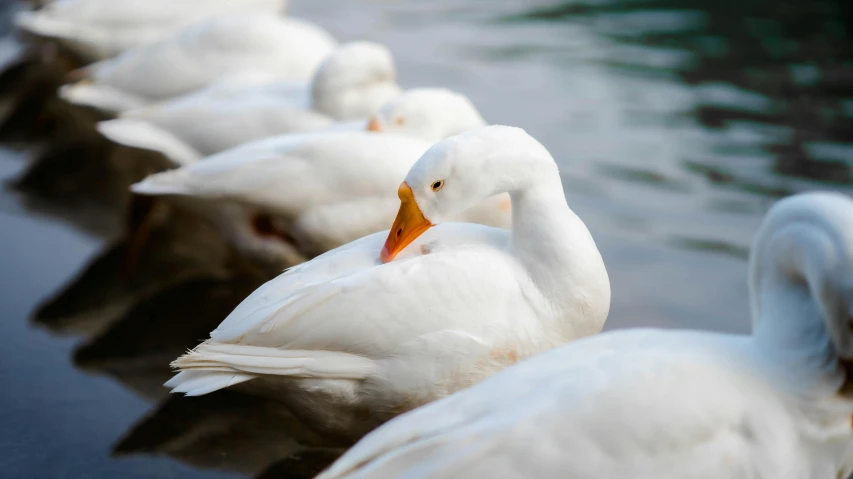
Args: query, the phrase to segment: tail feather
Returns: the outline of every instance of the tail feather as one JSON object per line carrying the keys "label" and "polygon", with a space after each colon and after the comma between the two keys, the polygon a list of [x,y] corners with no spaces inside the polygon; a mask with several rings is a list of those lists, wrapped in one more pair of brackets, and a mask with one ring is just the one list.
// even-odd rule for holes
{"label": "tail feather", "polygon": [[354,354],[332,351],[296,350],[284,350],[267,347],[216,343],[208,340],[173,362],[172,366],[182,371],[165,384],[176,392],[203,394],[264,375],[332,379],[365,379],[375,367],[374,362],[367,358]]}
{"label": "tail feather", "polygon": [[116,113],[145,106],[147,102],[138,96],[119,90],[111,86],[97,83],[87,79],[76,83],[62,86],[59,90],[60,97],[72,104],[88,106],[112,113]]}
{"label": "tail feather", "polygon": [[100,133],[114,142],[128,146],[160,152],[179,165],[186,165],[197,161],[203,156],[192,147],[168,131],[143,120],[127,118],[120,118],[112,120],[104,121],[97,124],[97,128]]}
{"label": "tail feather", "polygon": [[132,192],[141,195],[151,196],[172,195],[193,195],[193,190],[182,181],[185,175],[181,169],[176,169],[150,175],[140,182],[133,184],[130,188]]}
{"label": "tail feather", "polygon": [[165,386],[173,388],[172,393],[183,393],[188,396],[198,396],[210,393],[217,390],[222,389],[253,379],[258,376],[250,374],[230,372],[204,371],[186,371],[178,374],[166,383]]}
{"label": "tail feather", "polygon": [[14,21],[16,26],[20,29],[30,33],[45,37],[71,39],[78,37],[79,31],[75,26],[64,21],[58,20],[40,11],[22,11],[16,14]]}

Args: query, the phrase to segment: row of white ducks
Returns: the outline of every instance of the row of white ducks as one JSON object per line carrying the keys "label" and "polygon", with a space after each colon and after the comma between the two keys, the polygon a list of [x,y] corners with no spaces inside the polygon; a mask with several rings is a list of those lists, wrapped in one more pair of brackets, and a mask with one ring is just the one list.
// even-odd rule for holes
{"label": "row of white ducks", "polygon": [[[133,188],[137,194],[153,196],[190,208],[211,220],[235,247],[267,267],[289,266],[367,234],[386,229],[396,207],[395,189],[413,163],[431,143],[486,122],[467,97],[444,89],[420,88],[400,94],[393,57],[387,47],[371,42],[351,42],[332,49],[333,38],[315,27],[299,29],[305,22],[262,13],[247,13],[202,21],[158,42],[129,49],[118,56],[86,67],[77,74],[87,77],[61,90],[67,100],[120,113],[119,118],[99,123],[98,129],[113,142],[158,151],[183,168],[151,177]],[[505,194],[465,212],[459,219],[504,227],[510,223],[509,201]],[[315,69],[310,83],[287,76],[299,65],[298,71]],[[314,130],[312,135],[287,135]]]}
{"label": "row of white ducks", "polygon": [[[210,219],[239,250],[262,263],[292,265],[364,236],[387,228],[398,206],[396,188],[414,163],[434,141],[486,123],[466,97],[443,89],[413,89],[394,99],[372,117],[369,131],[360,123],[360,129],[270,137],[241,145],[180,168],[152,175],[131,188],[137,194],[157,197],[193,210]],[[510,199],[504,194],[489,198],[456,216],[455,220],[476,222],[498,227],[508,227],[511,221]]]}

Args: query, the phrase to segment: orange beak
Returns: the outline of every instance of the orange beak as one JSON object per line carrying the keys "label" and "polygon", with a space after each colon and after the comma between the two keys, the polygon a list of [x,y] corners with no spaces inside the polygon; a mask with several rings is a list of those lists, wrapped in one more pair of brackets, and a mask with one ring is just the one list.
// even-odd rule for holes
{"label": "orange beak", "polygon": [[375,116],[371,116],[367,126],[367,130],[373,132],[381,132],[382,130],[381,126],[378,120]]}
{"label": "orange beak", "polygon": [[401,206],[380,255],[380,260],[384,263],[392,261],[397,254],[429,228],[434,225],[425,218],[414,199],[412,190],[407,183],[403,182],[398,190],[398,195],[401,201]]}

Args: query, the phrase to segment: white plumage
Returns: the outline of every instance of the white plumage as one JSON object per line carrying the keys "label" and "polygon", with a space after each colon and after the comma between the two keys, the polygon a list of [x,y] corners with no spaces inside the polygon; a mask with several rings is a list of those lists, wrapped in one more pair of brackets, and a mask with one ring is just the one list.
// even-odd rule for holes
{"label": "white plumage", "polygon": [[[414,89],[406,92],[381,109],[369,124],[388,133],[380,134],[364,131],[325,131],[296,135],[285,135],[251,142],[209,157],[198,163],[153,175],[131,188],[135,193],[153,196],[164,196],[209,218],[238,249],[267,265],[293,264],[361,237],[388,228],[398,205],[395,190],[413,164],[431,144],[416,137],[448,136],[485,123],[467,97],[442,89]],[[504,194],[486,200],[461,213],[454,219],[508,228],[511,214],[508,196]],[[185,154],[177,140],[165,153],[176,159]],[[184,157],[191,162],[196,154],[191,151]],[[258,229],[259,221],[271,226]]]}
{"label": "white plumage", "polygon": [[752,247],[749,282],[753,307],[753,336],[742,336],[700,332],[640,329],[609,332],[577,341],[519,364],[469,389],[398,418],[367,436],[319,478],[533,478],[685,478],[776,479],[847,478],[853,469],[853,400],[845,390],[853,343],[850,324],[853,296],[853,201],[838,194],[807,194],[780,201],[768,214]]}
{"label": "white plumage", "polygon": [[[212,156],[191,165],[153,175],[131,187],[136,194],[166,197],[211,219],[231,242],[245,253],[262,262],[293,264],[369,234],[388,228],[399,204],[395,192],[411,166],[430,146],[428,142],[397,134],[379,134],[363,131],[342,131],[286,135],[252,142]],[[460,214],[457,219],[504,227],[510,224],[509,198],[499,196],[485,201]],[[257,221],[272,221],[278,233],[257,230]]]}
{"label": "white plumage", "polygon": [[39,10],[20,12],[15,19],[16,25],[21,29],[37,35],[57,39],[73,51],[87,59],[98,60],[112,57],[126,50],[160,40],[195,22],[218,15],[229,15],[251,11],[273,13],[283,13],[287,5],[287,0],[99,0],[60,0],[49,3]]}
{"label": "white plumage", "polygon": [[84,69],[85,79],[60,89],[61,96],[70,102],[92,106],[108,111],[118,112],[167,99],[205,87],[215,82],[243,81],[242,77],[268,76],[283,80],[308,80],[322,61],[336,47],[336,42],[327,32],[308,22],[261,13],[245,13],[214,18],[185,28],[175,35],[156,42],[131,49],[114,58],[93,64]]}
{"label": "white plumage", "polygon": [[[402,228],[397,236],[380,233],[361,238],[294,268],[263,285],[235,309],[211,335],[211,339],[173,363],[182,371],[166,384],[176,392],[202,394],[237,383],[272,394],[291,405],[293,411],[318,430],[353,439],[391,416],[471,385],[515,361],[600,330],[609,310],[609,283],[603,262],[585,225],[566,205],[555,162],[541,145],[519,129],[495,126],[475,129],[443,141],[430,148],[412,168],[400,190],[402,205],[393,229]],[[513,231],[463,223],[439,223],[491,195],[508,190],[513,198]],[[422,222],[438,224],[423,233],[415,219],[419,214]],[[382,264],[379,250],[387,260],[399,252],[397,260]],[[440,179],[444,185],[435,192],[433,186]]]}
{"label": "white plumage", "polygon": [[104,135],[116,142],[135,147],[160,151],[178,164],[188,164],[201,158],[247,142],[275,135],[313,130],[332,125],[336,121],[361,120],[363,129],[368,116],[401,92],[395,81],[396,74],[392,54],[385,46],[370,42],[353,42],[340,46],[325,60],[315,74],[311,85],[292,81],[262,82],[260,78],[244,86],[216,85],[163,102],[124,112],[116,119],[99,123],[98,128]]}
{"label": "white plumage", "polygon": [[368,129],[372,131],[403,134],[413,136],[433,143],[472,128],[484,126],[488,124],[481,115],[479,111],[466,95],[443,88],[415,88],[406,91],[383,105],[369,120]]}

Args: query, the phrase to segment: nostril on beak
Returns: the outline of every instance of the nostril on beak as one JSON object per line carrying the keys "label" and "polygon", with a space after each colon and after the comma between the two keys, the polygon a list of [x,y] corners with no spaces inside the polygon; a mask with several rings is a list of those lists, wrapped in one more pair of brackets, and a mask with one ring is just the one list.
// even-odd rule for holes
{"label": "nostril on beak", "polygon": [[399,228],[396,232],[396,238],[400,239],[399,238],[401,235],[403,230],[401,229],[403,228]]}

